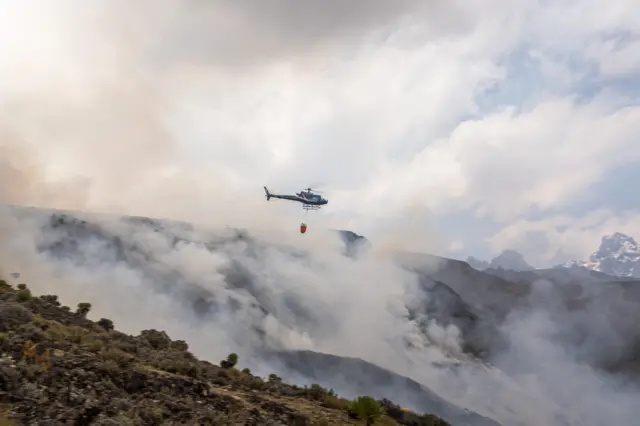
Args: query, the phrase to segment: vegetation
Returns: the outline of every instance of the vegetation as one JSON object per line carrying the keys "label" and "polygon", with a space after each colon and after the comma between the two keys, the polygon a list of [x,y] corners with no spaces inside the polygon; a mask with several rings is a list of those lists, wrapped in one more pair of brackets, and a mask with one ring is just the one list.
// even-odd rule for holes
{"label": "vegetation", "polygon": [[303,387],[287,384],[274,373],[265,378],[254,376],[248,368],[239,369],[240,360],[237,354],[231,352],[218,366],[196,358],[185,341],[171,339],[163,330],[144,330],[136,337],[116,331],[112,319],[102,318],[95,322],[87,318],[92,306],[89,302],[78,303],[75,312],[61,304],[56,295],[33,296],[25,283],[15,289],[0,279],[0,408],[0,425],[50,425],[65,424],[88,425],[171,425],[175,424],[250,425],[405,425],[448,426],[446,422],[434,416],[413,413],[385,400],[378,401],[369,396],[362,396],[350,401],[316,384]]}
{"label": "vegetation", "polygon": [[379,421],[384,414],[384,410],[379,402],[369,396],[360,396],[349,404],[349,411],[356,414],[361,419],[365,421],[367,426],[370,426]]}

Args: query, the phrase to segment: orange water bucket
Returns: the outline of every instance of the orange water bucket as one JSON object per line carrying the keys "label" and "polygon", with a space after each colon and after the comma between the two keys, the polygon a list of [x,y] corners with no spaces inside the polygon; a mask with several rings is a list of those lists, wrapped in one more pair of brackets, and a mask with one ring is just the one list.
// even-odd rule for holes
{"label": "orange water bucket", "polygon": [[305,233],[307,229],[307,225],[305,223],[301,223],[300,227],[300,231],[301,233]]}

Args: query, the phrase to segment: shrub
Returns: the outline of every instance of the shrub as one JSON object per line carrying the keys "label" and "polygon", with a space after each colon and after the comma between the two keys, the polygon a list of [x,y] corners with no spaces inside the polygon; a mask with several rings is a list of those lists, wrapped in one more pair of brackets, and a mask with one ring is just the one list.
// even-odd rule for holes
{"label": "shrub", "polygon": [[146,341],[152,348],[161,350],[166,349],[170,347],[172,342],[170,338],[166,332],[153,329],[149,329],[147,330],[143,330],[140,334],[140,338]]}
{"label": "shrub", "polygon": [[268,377],[268,383],[273,384],[278,384],[282,383],[282,379],[276,374],[275,373],[271,373]]}
{"label": "shrub", "polygon": [[360,396],[349,405],[349,411],[357,415],[360,419],[364,420],[367,426],[371,426],[380,419],[381,419],[384,414],[384,410],[380,403],[370,396]]}
{"label": "shrub", "polygon": [[186,360],[182,359],[171,359],[162,364],[162,369],[165,371],[176,374],[180,374],[186,376],[194,378],[199,375],[200,371],[197,365]]}
{"label": "shrub", "polygon": [[113,348],[109,348],[101,353],[101,357],[104,362],[110,361],[114,363],[119,367],[124,368],[128,367],[133,361],[133,357],[126,353],[117,349]]}
{"label": "shrub", "polygon": [[76,314],[82,317],[86,317],[86,316],[89,312],[91,308],[91,304],[87,302],[80,302],[82,303],[78,303],[77,307]]}
{"label": "shrub", "polygon": [[60,306],[61,305],[58,299],[58,296],[56,295],[41,295],[40,298],[41,299],[46,302],[49,303],[50,303],[56,306]]}
{"label": "shrub", "polygon": [[30,290],[25,288],[18,291],[15,296],[17,301],[21,303],[31,300],[32,296]]}
{"label": "shrub", "polygon": [[221,361],[220,366],[225,369],[229,369],[235,367],[236,364],[237,366],[238,359],[238,355],[234,353],[232,353],[228,355],[226,360]]}
{"label": "shrub", "polygon": [[318,384],[313,384],[309,387],[311,388],[306,389],[307,398],[318,401],[324,400],[328,394],[328,392]]}
{"label": "shrub", "polygon": [[139,353],[139,348],[135,344],[131,342],[121,341],[115,341],[111,343],[112,346],[117,348],[122,351],[137,356]]}
{"label": "shrub", "polygon": [[114,330],[114,325],[112,320],[104,318],[102,318],[96,323],[106,331],[110,331]]}
{"label": "shrub", "polygon": [[266,386],[266,385],[263,380],[259,377],[250,376],[242,382],[251,389],[258,390],[263,390]]}
{"label": "shrub", "polygon": [[82,346],[86,348],[91,352],[97,353],[104,349],[105,345],[105,343],[101,340],[93,337],[89,337],[87,338],[82,340]]}
{"label": "shrub", "polygon": [[323,403],[323,407],[324,406],[331,409],[348,410],[350,402],[344,398],[340,398],[334,395],[327,394]]}
{"label": "shrub", "polygon": [[183,352],[187,352],[189,348],[188,344],[185,341],[181,340],[176,340],[171,343],[171,348],[178,351]]}

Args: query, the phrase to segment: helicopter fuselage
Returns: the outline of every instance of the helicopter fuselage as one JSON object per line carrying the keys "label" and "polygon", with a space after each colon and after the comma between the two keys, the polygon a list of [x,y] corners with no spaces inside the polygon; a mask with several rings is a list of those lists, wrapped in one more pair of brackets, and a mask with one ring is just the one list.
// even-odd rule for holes
{"label": "helicopter fuselage", "polygon": [[283,199],[287,200],[300,202],[304,204],[313,205],[325,205],[329,202],[327,200],[318,195],[312,194],[296,193],[296,195],[286,195],[270,194],[271,198]]}
{"label": "helicopter fuselage", "polygon": [[271,198],[275,198],[299,202],[305,205],[314,206],[319,206],[326,205],[329,201],[319,195],[309,191],[305,192],[304,191],[297,193],[294,195],[289,195],[273,194],[268,191],[265,186],[265,192],[268,200]]}

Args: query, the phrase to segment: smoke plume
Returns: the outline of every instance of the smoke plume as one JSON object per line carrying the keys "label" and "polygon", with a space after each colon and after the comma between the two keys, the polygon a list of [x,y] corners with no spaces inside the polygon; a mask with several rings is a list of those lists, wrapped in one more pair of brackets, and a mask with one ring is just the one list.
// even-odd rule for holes
{"label": "smoke plume", "polygon": [[[262,348],[311,350],[361,358],[417,380],[454,403],[494,419],[506,426],[634,424],[640,415],[638,390],[585,362],[610,358],[628,338],[618,334],[630,324],[614,323],[606,308],[594,303],[588,316],[556,306],[544,288],[511,312],[500,328],[509,344],[484,364],[463,352],[463,333],[456,325],[436,322],[426,311],[427,331],[410,318],[409,307],[426,294],[417,274],[398,266],[396,251],[437,251],[438,237],[425,212],[408,211],[373,238],[374,246],[356,258],[345,256],[342,242],[332,233],[317,230],[331,226],[331,218],[314,215],[309,232],[302,237],[295,227],[303,219],[299,207],[283,202],[266,203],[261,193],[264,182],[281,182],[280,171],[296,164],[285,148],[294,143],[297,123],[322,125],[305,116],[290,120],[291,135],[273,130],[280,115],[261,109],[262,100],[294,74],[302,79],[332,54],[348,54],[355,45],[341,46],[339,39],[357,40],[371,34],[384,37],[386,27],[416,12],[428,17],[431,33],[465,31],[473,20],[453,2],[369,1],[365,9],[333,1],[334,7],[301,7],[299,2],[273,1],[262,3],[184,1],[47,1],[3,1],[0,15],[0,204],[82,211],[74,214],[88,223],[57,226],[40,210],[4,208],[0,212],[0,274],[7,276],[16,271],[36,294],[55,293],[69,306],[88,300],[93,306],[91,316],[111,318],[119,330],[135,333],[148,328],[165,329],[173,339],[185,339],[195,354],[215,363],[233,351],[252,362],[253,371],[270,371],[257,355]],[[573,323],[612,337],[610,348],[568,338],[566,324]],[[191,222],[131,223],[107,214],[150,216]],[[445,262],[424,260],[425,274],[447,267]],[[232,93],[241,91],[256,110],[247,112]],[[245,237],[224,225],[248,229]],[[470,279],[457,284],[471,288],[476,284]],[[299,89],[292,83],[282,93]]]}

